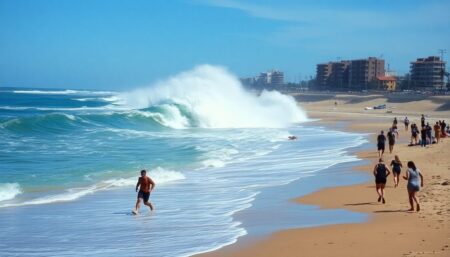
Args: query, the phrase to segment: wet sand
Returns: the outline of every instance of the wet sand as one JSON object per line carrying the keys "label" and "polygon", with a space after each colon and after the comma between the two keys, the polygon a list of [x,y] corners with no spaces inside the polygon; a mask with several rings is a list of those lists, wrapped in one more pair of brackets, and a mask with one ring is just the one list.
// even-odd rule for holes
{"label": "wet sand", "polygon": [[[450,111],[445,108],[450,101],[449,96],[412,99],[408,98],[392,99],[379,95],[366,96],[362,97],[345,95],[313,97],[301,95],[299,104],[308,111],[309,117],[322,119],[315,123],[332,128],[368,133],[373,145],[373,150],[358,152],[359,157],[371,162],[367,165],[353,169],[371,174],[378,158],[374,143],[377,133],[381,130],[386,130],[392,123],[393,116],[398,118],[400,138],[396,145],[392,154],[386,153],[384,158],[388,164],[397,153],[404,164],[412,159],[424,175],[424,187],[419,193],[422,210],[418,212],[410,212],[406,188],[406,181],[402,179],[398,188],[394,188],[392,174],[388,179],[386,190],[386,204],[378,203],[373,182],[349,186],[328,188],[294,200],[300,204],[316,205],[326,209],[343,209],[370,214],[370,219],[367,223],[329,225],[320,227],[283,230],[261,239],[255,240],[241,239],[235,244],[201,256],[343,256],[450,256],[450,138],[446,138],[440,143],[424,148],[418,146],[408,147],[410,133],[404,130],[402,119],[407,115],[412,122],[420,123],[420,114],[425,113],[431,124],[440,119],[450,120]],[[364,110],[364,107],[374,106],[380,104],[387,104],[388,110]]]}

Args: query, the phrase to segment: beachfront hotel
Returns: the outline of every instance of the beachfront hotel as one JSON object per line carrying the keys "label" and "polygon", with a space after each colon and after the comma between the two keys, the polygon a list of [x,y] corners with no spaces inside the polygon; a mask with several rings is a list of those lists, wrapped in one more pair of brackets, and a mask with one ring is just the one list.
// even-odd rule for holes
{"label": "beachfront hotel", "polygon": [[415,61],[411,62],[410,69],[411,79],[411,83],[414,88],[425,89],[443,89],[444,85],[445,66],[446,62],[442,61],[440,57],[436,56],[432,56],[425,58],[419,58]]}
{"label": "beachfront hotel", "polygon": [[354,90],[366,90],[377,84],[377,77],[385,76],[385,60],[373,57],[369,57],[365,59],[348,60],[318,64],[316,71],[316,76],[317,86],[322,89],[347,90],[353,89]]}

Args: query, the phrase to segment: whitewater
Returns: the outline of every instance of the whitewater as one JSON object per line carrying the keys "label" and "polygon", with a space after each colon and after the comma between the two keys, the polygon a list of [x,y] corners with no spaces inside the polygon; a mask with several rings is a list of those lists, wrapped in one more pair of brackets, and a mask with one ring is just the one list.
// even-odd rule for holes
{"label": "whitewater", "polygon": [[[0,93],[0,229],[9,233],[1,236],[0,252],[7,256],[118,256],[143,256],[148,248],[156,256],[185,256],[218,248],[234,242],[249,231],[233,214],[250,208],[259,195],[269,189],[312,177],[335,165],[359,161],[347,151],[366,142],[364,135],[340,132],[309,126],[307,115],[297,104],[293,98],[275,91],[264,91],[259,94],[247,92],[235,76],[223,67],[203,65],[141,88],[126,92],[56,89],[1,88]],[[147,169],[157,185],[151,198],[158,210],[153,214],[134,218],[128,216],[135,200],[134,186],[140,169]],[[25,233],[23,227],[27,228],[26,234],[29,239],[26,247],[16,247]],[[135,240],[136,236],[146,238],[145,247]],[[286,140],[289,135],[295,135],[300,139],[296,141]]]}

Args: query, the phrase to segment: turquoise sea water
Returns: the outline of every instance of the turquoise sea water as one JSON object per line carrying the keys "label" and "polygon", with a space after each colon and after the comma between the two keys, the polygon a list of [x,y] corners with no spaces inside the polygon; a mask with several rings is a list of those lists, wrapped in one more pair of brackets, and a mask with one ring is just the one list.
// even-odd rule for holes
{"label": "turquoise sea water", "polygon": [[[244,91],[237,80],[225,71],[210,67],[204,67],[168,80],[149,88],[126,93],[120,92],[0,88],[0,251],[6,256],[183,256],[214,249],[233,242],[248,231],[233,214],[251,207],[258,195],[271,188],[315,176],[328,167],[357,160],[354,156],[348,154],[347,149],[360,145],[366,141],[362,135],[327,130],[323,128],[301,125],[308,119],[292,98],[273,92],[265,92],[258,97]],[[136,217],[128,216],[135,200],[134,188],[139,170],[146,168],[157,185],[151,198],[158,210],[151,215],[143,208],[143,215]],[[286,140],[289,135],[296,135],[299,139],[295,141]],[[28,243],[22,245],[24,237]]]}

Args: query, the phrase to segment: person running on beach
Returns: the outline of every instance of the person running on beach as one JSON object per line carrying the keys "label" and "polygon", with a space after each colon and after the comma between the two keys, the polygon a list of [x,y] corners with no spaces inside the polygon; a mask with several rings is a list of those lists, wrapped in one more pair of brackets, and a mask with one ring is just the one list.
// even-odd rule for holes
{"label": "person running on beach", "polygon": [[391,154],[393,150],[395,143],[395,135],[393,129],[391,128],[387,134],[387,137],[389,145],[389,153]]}
{"label": "person running on beach", "polygon": [[407,164],[408,168],[406,172],[406,175],[402,177],[408,181],[407,187],[410,205],[410,207],[409,211],[414,211],[414,207],[413,204],[415,201],[416,205],[416,210],[420,212],[420,207],[419,200],[417,196],[417,193],[420,189],[420,187],[423,187],[423,177],[421,173],[416,167],[414,163],[415,162],[409,161]]}
{"label": "person running on beach", "polygon": [[441,134],[441,126],[437,121],[436,124],[434,126],[435,136],[436,140],[436,144],[438,144],[440,140],[442,132]]}
{"label": "person running on beach", "polygon": [[427,132],[425,127],[423,126],[420,132],[421,137],[421,141],[420,143],[422,147],[426,147],[427,143]]}
{"label": "person running on beach", "polygon": [[[140,176],[136,185],[136,191],[138,193],[136,205],[134,211],[133,209],[133,214],[138,214],[139,212],[141,200],[143,200],[144,205],[148,206],[152,212],[154,208],[150,201],[149,203],[150,192],[154,189],[155,185],[155,183],[150,177],[146,176],[146,170],[141,170],[141,178]],[[138,188],[139,188],[139,192],[138,192]]]}
{"label": "person running on beach", "polygon": [[376,190],[379,197],[378,198],[378,202],[382,201],[383,205],[385,202],[384,194],[384,190],[387,180],[387,178],[391,172],[387,166],[384,163],[382,158],[379,158],[379,163],[375,165],[373,172],[373,173],[375,177]]}
{"label": "person running on beach", "polygon": [[423,113],[421,116],[421,127],[424,127],[425,125],[425,118]]}
{"label": "person running on beach", "polygon": [[408,131],[409,124],[410,122],[408,118],[409,117],[405,117],[404,122],[406,132],[407,131]]}
{"label": "person running on beach", "polygon": [[379,155],[379,159],[380,158],[383,156],[385,149],[385,144],[386,138],[384,134],[384,131],[381,131],[377,138],[377,147]]}
{"label": "person running on beach", "polygon": [[402,163],[399,158],[398,155],[395,155],[395,159],[391,161],[390,167],[391,165],[393,174],[394,182],[394,187],[397,187],[399,183],[399,177],[401,172],[402,164]]}

